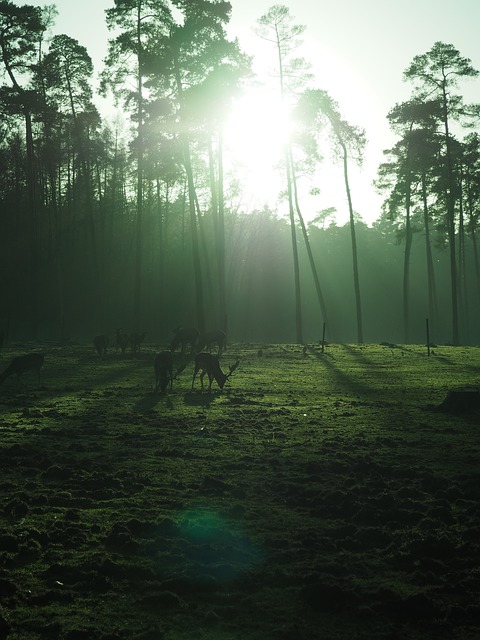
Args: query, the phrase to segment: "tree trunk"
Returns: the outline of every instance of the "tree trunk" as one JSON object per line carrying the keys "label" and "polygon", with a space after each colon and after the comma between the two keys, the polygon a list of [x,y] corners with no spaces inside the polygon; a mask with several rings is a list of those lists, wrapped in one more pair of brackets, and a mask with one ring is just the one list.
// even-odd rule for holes
{"label": "tree trunk", "polygon": [[349,209],[349,214],[351,237],[354,284],[356,307],[357,329],[357,344],[364,344],[361,300],[358,263],[358,257],[355,226],[354,214],[349,183],[348,172],[348,156],[346,147],[341,138],[339,138],[339,142],[342,148],[343,152],[344,180]]}
{"label": "tree trunk", "polygon": [[431,334],[435,335],[438,317],[438,312],[436,290],[434,267],[430,235],[430,229],[426,187],[425,174],[422,174],[422,189],[423,211],[425,234],[427,271],[428,304]]}
{"label": "tree trunk", "polygon": [[466,267],[465,246],[465,236],[464,215],[462,194],[460,194],[459,201],[458,245],[458,286],[459,316],[459,322],[460,332],[463,337],[463,340],[468,342],[469,338],[468,315],[467,277]]}
{"label": "tree trunk", "polygon": [[455,189],[453,173],[453,165],[449,130],[448,113],[448,103],[445,82],[442,87],[443,93],[443,120],[446,144],[446,158],[448,182],[447,193],[447,224],[450,254],[451,303],[452,311],[452,341],[454,345],[459,345],[458,302],[458,296],[457,273],[455,239]]}
{"label": "tree trunk", "polygon": [[[189,142],[185,131],[183,129],[180,134],[180,140],[183,153],[184,164],[187,180],[187,189],[189,204],[189,211],[190,227],[192,239],[192,251],[195,285],[195,290],[197,321],[197,327],[201,334],[205,332],[205,320],[204,299],[203,282],[201,266],[200,252],[196,214],[196,194],[191,159]],[[180,71],[177,57],[174,55],[174,71],[179,103],[183,107],[183,89]]]}
{"label": "tree trunk", "polygon": [[142,264],[143,258],[142,254],[143,244],[143,185],[144,155],[143,150],[144,146],[143,135],[143,79],[141,65],[141,53],[142,49],[141,34],[141,3],[139,3],[137,10],[137,46],[138,68],[138,86],[137,90],[138,110],[138,124],[137,131],[138,137],[137,160],[137,204],[136,237],[135,272],[134,285],[133,316],[133,325],[136,332],[140,331],[140,326],[142,306]]}
{"label": "tree trunk", "polygon": [[190,156],[190,151],[188,141],[183,140],[183,147],[184,163],[187,175],[190,223],[190,227],[192,239],[192,244],[193,262],[195,282],[197,323],[197,327],[200,333],[205,333],[205,328],[204,295],[203,290],[203,280],[202,276],[196,212],[196,194],[193,177],[193,173]]}
{"label": "tree trunk", "polygon": [[195,205],[197,222],[200,252],[200,260],[201,266],[203,261],[204,271],[206,284],[206,288],[209,302],[208,307],[210,311],[214,308],[215,295],[214,294],[214,287],[212,274],[212,270],[210,264],[210,255],[201,210],[200,204],[198,199],[198,195],[195,188]]}
{"label": "tree trunk", "polygon": [[27,164],[27,182],[29,213],[29,271],[30,289],[29,293],[31,329],[31,335],[34,340],[38,337],[38,260],[37,227],[37,203],[35,177],[35,169],[34,150],[31,115],[29,109],[25,108],[24,112],[25,116],[26,132]]}
{"label": "tree trunk", "polygon": [[317,296],[322,316],[322,322],[318,324],[323,327],[323,323],[328,324],[327,312],[325,303],[319,280],[318,274],[309,239],[303,216],[299,205],[298,198],[296,174],[294,167],[293,159],[291,156],[292,176],[293,189],[295,206],[300,223],[305,244],[315,286]]}
{"label": "tree trunk", "polygon": [[295,310],[296,332],[296,340],[298,344],[303,344],[302,319],[300,278],[299,261],[294,212],[292,186],[292,168],[290,162],[290,154],[287,146],[284,153],[287,176],[287,188],[289,212],[289,216],[291,231],[294,273],[295,293]]}
{"label": "tree trunk", "polygon": [[[405,240],[404,263],[403,274],[403,313],[404,335],[404,342],[409,345],[410,339],[410,335],[409,331],[410,327],[409,298],[410,255],[411,255],[412,240],[411,217],[411,178],[409,169],[407,168],[408,174],[407,178],[405,210],[406,214],[405,231],[406,235]],[[408,157],[407,159],[407,166],[408,164]]]}
{"label": "tree trunk", "polygon": [[479,302],[480,300],[480,263],[476,232],[472,223],[471,232],[472,243],[473,249],[474,259],[476,278],[476,286],[478,294]]}
{"label": "tree trunk", "polygon": [[227,312],[226,289],[226,281],[225,234],[225,214],[224,191],[223,147],[223,137],[220,131],[218,143],[218,227],[217,248],[218,260],[219,282],[219,294],[220,316],[223,321],[223,329],[227,334]]}

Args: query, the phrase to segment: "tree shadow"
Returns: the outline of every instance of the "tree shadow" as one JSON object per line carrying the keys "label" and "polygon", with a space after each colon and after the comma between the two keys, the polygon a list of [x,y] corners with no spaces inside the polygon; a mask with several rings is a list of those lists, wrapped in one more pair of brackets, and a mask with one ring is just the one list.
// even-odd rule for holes
{"label": "tree shadow", "polygon": [[356,393],[360,395],[367,396],[375,395],[374,389],[364,380],[355,375],[342,370],[336,365],[334,356],[326,351],[322,352],[312,348],[307,347],[305,354],[309,354],[315,356],[325,367],[330,374],[333,381],[342,389],[350,393]]}
{"label": "tree shadow", "polygon": [[152,391],[147,393],[135,403],[133,410],[138,413],[143,413],[148,412],[155,408],[157,405],[161,405],[170,410],[174,408],[174,404],[171,395],[165,392],[158,392]]}
{"label": "tree shadow", "polygon": [[221,392],[188,391],[184,395],[184,403],[188,406],[197,406],[210,407],[212,403],[218,398]]}

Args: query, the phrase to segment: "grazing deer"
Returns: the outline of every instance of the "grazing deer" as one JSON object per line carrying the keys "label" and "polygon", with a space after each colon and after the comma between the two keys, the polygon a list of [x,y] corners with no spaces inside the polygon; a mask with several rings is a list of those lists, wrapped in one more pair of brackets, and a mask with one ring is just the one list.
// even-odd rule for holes
{"label": "grazing deer", "polygon": [[203,381],[205,374],[207,374],[209,379],[209,385],[208,390],[210,393],[213,380],[214,378],[221,390],[230,376],[231,376],[238,366],[240,361],[238,359],[235,364],[229,367],[229,372],[227,375],[221,370],[218,356],[208,353],[203,352],[196,355],[195,360],[195,364],[191,390],[193,391],[195,379],[199,370],[203,371],[200,375],[202,389],[204,388]]}
{"label": "grazing deer", "polygon": [[198,343],[198,351],[205,349],[210,352],[212,348],[212,345],[216,344],[218,348],[217,355],[220,356],[226,348],[226,335],[224,331],[218,330],[214,330],[205,333],[200,336]]}
{"label": "grazing deer", "polygon": [[181,354],[184,355],[185,354],[186,346],[190,345],[191,354],[195,353],[195,349],[199,336],[199,331],[195,328],[188,328],[178,327],[174,332],[175,334],[173,339],[170,344],[170,349],[173,353],[181,345]]}
{"label": "grazing deer", "polygon": [[40,384],[40,375],[41,369],[44,363],[44,354],[31,353],[20,356],[14,357],[10,364],[3,372],[0,376],[0,386],[9,377],[15,373],[17,376],[17,383],[19,379],[26,388],[26,386],[22,378],[23,373],[27,371],[32,371],[37,372],[38,377],[38,381]]}
{"label": "grazing deer", "polygon": [[132,352],[136,352],[140,350],[140,346],[143,342],[145,338],[145,332],[141,333],[131,333],[130,338],[130,343],[132,351]]}
{"label": "grazing deer", "polygon": [[127,347],[130,342],[130,336],[122,331],[123,330],[117,328],[116,331],[116,352],[120,348],[122,353],[125,353]]}
{"label": "grazing deer", "polygon": [[94,337],[93,343],[95,351],[100,355],[107,353],[107,348],[109,344],[109,338],[105,334],[101,334]]}
{"label": "grazing deer", "polygon": [[185,363],[178,368],[173,375],[173,356],[170,350],[161,352],[155,357],[154,364],[156,383],[155,391],[159,390],[163,392],[167,387],[170,381],[170,391],[172,391],[172,383],[183,371],[186,368],[187,364]]}
{"label": "grazing deer", "polygon": [[172,391],[173,373],[173,357],[171,351],[162,351],[155,356],[154,364],[155,378],[156,382],[155,391],[161,390],[162,392],[166,390],[169,382],[170,384],[170,392]]}

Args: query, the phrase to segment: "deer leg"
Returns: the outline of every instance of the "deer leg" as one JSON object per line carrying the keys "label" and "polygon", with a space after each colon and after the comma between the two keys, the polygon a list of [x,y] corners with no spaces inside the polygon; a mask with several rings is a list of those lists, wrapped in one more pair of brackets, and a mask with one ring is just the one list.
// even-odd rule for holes
{"label": "deer leg", "polygon": [[195,369],[194,372],[192,382],[191,390],[193,391],[194,387],[194,384],[196,376],[198,372],[198,369]]}

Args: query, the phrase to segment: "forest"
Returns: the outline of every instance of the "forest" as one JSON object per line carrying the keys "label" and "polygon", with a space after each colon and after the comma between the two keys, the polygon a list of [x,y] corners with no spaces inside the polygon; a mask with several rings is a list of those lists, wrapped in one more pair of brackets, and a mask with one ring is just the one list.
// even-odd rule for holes
{"label": "forest", "polygon": [[[384,206],[370,227],[356,213],[349,182],[349,168],[361,162],[369,133],[343,118],[341,107],[326,90],[315,85],[307,61],[297,55],[304,27],[296,23],[287,6],[275,5],[258,20],[257,31],[277,52],[278,105],[288,105],[293,130],[279,157],[277,170],[283,185],[277,205],[248,210],[242,202],[240,170],[224,145],[222,128],[232,103],[255,81],[251,59],[226,32],[232,8],[229,2],[185,0],[115,0],[104,16],[111,36],[99,84],[87,48],[67,34],[51,35],[57,13],[54,5],[39,7],[0,1],[1,84],[0,89],[0,268],[2,275],[0,326],[7,339],[90,342],[96,333],[114,335],[116,327],[145,332],[149,342],[169,342],[176,326],[195,325],[199,330],[224,329],[232,342],[318,343],[324,326],[328,342],[425,343],[427,318],[432,343],[477,345],[480,341],[480,270],[477,235],[480,223],[480,105],[466,103],[462,95],[463,80],[478,82],[478,72],[453,44],[438,42],[406,64],[404,79],[412,89],[409,101],[394,104],[386,117],[395,136],[371,188],[381,192]],[[324,156],[336,157],[344,189],[349,222],[339,227],[333,210],[305,211],[301,208],[300,188],[322,189],[317,180]],[[97,105],[101,97],[122,106],[124,122],[104,116]]]}

